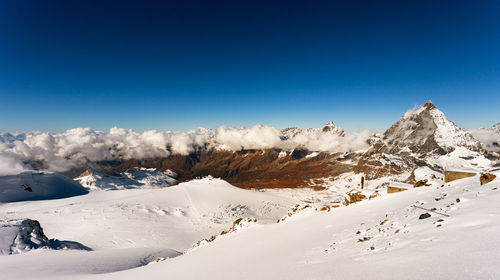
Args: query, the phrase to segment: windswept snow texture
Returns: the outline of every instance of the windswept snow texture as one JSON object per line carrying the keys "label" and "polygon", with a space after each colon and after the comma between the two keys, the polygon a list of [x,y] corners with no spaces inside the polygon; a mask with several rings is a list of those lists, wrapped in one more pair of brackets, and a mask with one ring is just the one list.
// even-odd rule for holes
{"label": "windswept snow texture", "polygon": [[146,188],[157,188],[168,187],[177,184],[177,180],[175,178],[177,174],[169,170],[162,172],[154,168],[141,168],[137,169],[131,169],[115,176],[106,174],[93,170],[89,170],[73,180],[78,182],[85,187],[92,190],[116,190],[123,189]]}
{"label": "windswept snow texture", "polygon": [[12,169],[0,169],[0,202],[10,202],[34,200],[58,199],[87,194],[89,190],[87,190],[75,181],[57,173],[26,170]]}
{"label": "windswept snow texture", "polygon": [[280,148],[290,150],[300,146],[315,151],[342,152],[363,150],[368,148],[367,140],[371,133],[367,130],[357,133],[345,132],[330,123],[321,129],[296,130],[292,137],[285,132],[269,126],[256,125],[248,128],[235,128],[223,126],[213,130],[201,128],[196,130],[175,132],[150,130],[142,133],[115,127],[106,132],[92,130],[88,128],[79,128],[71,129],[63,133],[56,133],[34,132],[18,134],[0,134],[0,155],[20,162],[41,163],[43,167],[53,171],[64,171],[77,166],[81,166],[89,162],[118,159],[138,159],[164,157],[174,154],[186,155],[193,152],[205,149],[231,150]]}

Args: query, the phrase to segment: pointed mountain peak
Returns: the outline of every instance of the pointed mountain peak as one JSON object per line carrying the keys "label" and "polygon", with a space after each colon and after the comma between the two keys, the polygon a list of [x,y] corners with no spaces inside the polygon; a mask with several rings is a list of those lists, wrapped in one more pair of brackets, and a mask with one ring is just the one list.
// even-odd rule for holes
{"label": "pointed mountain peak", "polygon": [[387,146],[386,152],[396,153],[400,151],[409,151],[420,154],[434,153],[439,154],[445,154],[454,150],[458,147],[464,147],[472,151],[480,151],[481,147],[479,142],[473,138],[471,134],[463,130],[457,126],[451,121],[429,100],[422,106],[417,106],[405,113],[403,117],[384,133],[384,140]]}
{"label": "pointed mountain peak", "polygon": [[333,121],[329,121],[321,130],[323,132],[331,132],[339,134],[341,136],[345,135],[343,129],[340,128],[334,125]]}
{"label": "pointed mountain peak", "polygon": [[330,120],[325,126],[326,127],[335,127],[334,123],[332,123],[334,122]]}
{"label": "pointed mountain peak", "polygon": [[422,114],[428,114],[432,111],[437,111],[441,113],[442,113],[434,104],[431,100],[429,100],[423,105],[416,105],[411,109],[406,112],[403,116],[404,119],[413,118],[415,118]]}
{"label": "pointed mountain peak", "polygon": [[432,101],[430,100],[429,100],[424,104],[424,108],[429,110],[432,109],[436,108],[436,107]]}

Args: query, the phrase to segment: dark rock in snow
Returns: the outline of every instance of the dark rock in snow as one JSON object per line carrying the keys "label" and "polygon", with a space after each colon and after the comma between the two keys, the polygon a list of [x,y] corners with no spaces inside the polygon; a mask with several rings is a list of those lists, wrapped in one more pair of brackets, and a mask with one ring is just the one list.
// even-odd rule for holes
{"label": "dark rock in snow", "polygon": [[423,213],[425,214],[421,214],[419,217],[419,219],[425,219],[431,217],[431,214],[427,213]]}

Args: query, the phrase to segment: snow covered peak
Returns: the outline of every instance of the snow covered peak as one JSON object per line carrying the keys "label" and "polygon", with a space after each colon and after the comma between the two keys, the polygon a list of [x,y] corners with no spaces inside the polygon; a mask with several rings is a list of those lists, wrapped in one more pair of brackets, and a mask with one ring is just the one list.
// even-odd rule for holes
{"label": "snow covered peak", "polygon": [[344,136],[345,132],[342,128],[336,126],[333,122],[334,121],[329,121],[327,124],[320,128],[315,128],[301,129],[296,127],[288,128],[282,130],[283,137],[282,138],[283,140],[287,140],[292,139],[298,136],[300,137],[301,136],[315,134],[321,134],[325,133],[332,134],[340,136]]}
{"label": "snow covered peak", "polygon": [[426,109],[432,110],[430,109],[435,109],[436,107],[432,101],[430,100],[428,100],[424,105],[423,107]]}
{"label": "snow covered peak", "polygon": [[433,153],[438,154],[444,154],[452,151],[459,147],[464,147],[472,151],[481,151],[481,145],[470,133],[463,130],[448,119],[443,112],[436,108],[432,101],[429,101],[422,106],[417,107],[405,113],[402,118],[384,133],[383,140],[386,147],[385,151],[395,153],[409,150],[414,153],[421,154]]}
{"label": "snow covered peak", "polygon": [[344,130],[334,125],[333,121],[329,121],[321,130],[323,132],[330,132],[335,134],[342,135],[344,134]]}

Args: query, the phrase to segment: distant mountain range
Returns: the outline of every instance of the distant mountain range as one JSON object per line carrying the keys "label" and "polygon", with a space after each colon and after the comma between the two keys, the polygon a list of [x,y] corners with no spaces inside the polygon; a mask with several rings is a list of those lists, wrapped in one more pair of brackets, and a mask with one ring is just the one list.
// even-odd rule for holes
{"label": "distant mountain range", "polygon": [[[50,168],[61,162],[66,163],[64,173],[90,188],[119,189],[125,186],[165,186],[199,177],[210,175],[222,178],[235,185],[246,188],[320,187],[322,180],[350,172],[362,174],[369,180],[392,175],[406,176],[408,182],[412,182],[412,171],[422,165],[438,171],[451,168],[487,169],[499,165],[500,123],[491,127],[465,131],[448,119],[432,102],[428,102],[422,106],[408,111],[382,135],[369,132],[355,133],[347,132],[330,122],[321,128],[288,128],[281,131],[271,127],[260,126],[238,129],[223,127],[216,130],[201,129],[187,132],[148,132],[140,133],[114,128],[108,133],[80,129],[70,130],[63,134],[0,134],[0,155],[8,156],[21,159],[25,165],[38,169]],[[135,178],[134,172],[143,172],[150,169],[143,175],[149,183],[145,184]],[[159,171],[173,172],[167,175]]]}

